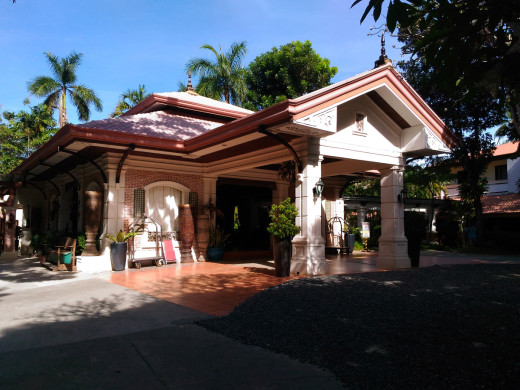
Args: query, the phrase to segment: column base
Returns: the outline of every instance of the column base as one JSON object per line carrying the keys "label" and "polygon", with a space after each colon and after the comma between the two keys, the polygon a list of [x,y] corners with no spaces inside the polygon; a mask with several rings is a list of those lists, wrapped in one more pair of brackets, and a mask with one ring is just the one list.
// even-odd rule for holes
{"label": "column base", "polygon": [[293,245],[293,256],[291,260],[291,274],[313,275],[324,274],[328,273],[328,264],[325,258],[325,244],[323,239],[313,240],[317,242],[311,242],[305,237],[301,236],[293,239],[292,243]]}
{"label": "column base", "polygon": [[408,253],[408,241],[406,237],[392,238],[387,238],[382,236],[379,240],[379,253],[376,262],[377,268],[393,269],[411,268],[411,262]]}
{"label": "column base", "polygon": [[95,243],[92,245],[86,245],[81,255],[84,256],[96,256],[100,255],[100,253],[97,249]]}

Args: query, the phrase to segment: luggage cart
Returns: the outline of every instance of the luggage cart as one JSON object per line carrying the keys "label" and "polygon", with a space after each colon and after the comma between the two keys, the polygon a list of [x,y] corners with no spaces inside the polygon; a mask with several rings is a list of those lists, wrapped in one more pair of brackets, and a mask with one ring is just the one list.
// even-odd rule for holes
{"label": "luggage cart", "polygon": [[349,246],[348,235],[345,230],[346,222],[343,218],[336,216],[328,220],[326,227],[326,233],[327,237],[326,242],[326,249],[337,251],[338,254],[345,254],[349,255],[351,249]]}
{"label": "luggage cart", "polygon": [[[152,233],[154,236],[155,252],[155,256],[142,257],[136,258],[135,236],[129,240],[129,261],[134,263],[135,268],[140,269],[143,261],[151,261],[155,266],[159,267],[166,264],[165,256],[163,246],[162,231],[162,227],[154,218],[144,215],[134,220],[128,230],[142,235],[148,231],[148,234]],[[151,226],[155,227],[153,231],[149,230]]]}

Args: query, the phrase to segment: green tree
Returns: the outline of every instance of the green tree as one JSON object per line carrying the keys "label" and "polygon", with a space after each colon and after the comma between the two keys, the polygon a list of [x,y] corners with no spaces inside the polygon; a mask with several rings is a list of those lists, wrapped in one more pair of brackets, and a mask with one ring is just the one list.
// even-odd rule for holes
{"label": "green tree", "polygon": [[432,157],[434,158],[428,158],[418,163],[411,164],[407,165],[404,174],[404,187],[409,198],[431,199],[431,207],[429,207],[428,226],[428,232],[432,231],[434,212],[433,203],[435,198],[439,199],[443,192],[447,193],[446,186],[453,178],[448,165],[440,158]]}
{"label": "green tree", "polygon": [[[443,120],[448,127],[459,137],[459,144],[454,148],[449,160],[453,165],[462,167],[464,173],[459,175],[459,195],[466,206],[459,209],[464,211],[463,220],[474,222],[477,228],[477,234],[481,234],[483,229],[482,220],[482,204],[481,199],[487,189],[487,183],[484,174],[491,159],[494,148],[491,136],[486,130],[503,123],[507,120],[507,111],[505,106],[491,95],[487,89],[473,89],[472,93],[467,94],[464,81],[460,83],[461,89],[456,91],[444,89],[442,85],[437,83],[436,76],[436,70],[423,58],[400,64],[406,78],[417,91]],[[414,40],[405,42],[412,45]]]}
{"label": "green tree", "polygon": [[9,112],[3,112],[2,117],[7,122],[0,121],[0,158],[2,162],[0,169],[0,173],[9,173],[33,152],[50,139],[56,130],[56,122],[53,120],[51,112],[42,104],[31,107],[30,113],[23,110],[17,113]]}
{"label": "green tree", "polygon": [[[387,2],[386,23],[390,31],[399,30],[399,38],[414,42],[406,47],[413,58],[420,59],[436,70],[434,74],[436,82],[449,92],[462,92],[467,95],[479,94],[482,87],[488,91],[510,110],[512,125],[520,135],[520,50],[520,0],[392,0]],[[361,19],[361,23],[370,12],[377,21],[381,15],[384,2],[380,0],[367,0],[368,4]],[[353,7],[364,0],[354,0]]]}
{"label": "green tree", "polygon": [[381,193],[380,180],[376,179],[352,178],[345,184],[342,196],[353,197],[379,197]]}
{"label": "green tree", "polygon": [[245,42],[233,43],[228,51],[224,53],[219,45],[219,52],[212,46],[208,44],[201,45],[201,49],[206,49],[213,53],[215,57],[214,60],[199,58],[194,58],[188,61],[186,65],[186,71],[191,70],[192,73],[199,76],[196,92],[204,96],[219,100],[223,100],[227,103],[232,103],[236,105],[242,105],[246,95],[247,90],[245,80],[246,70],[242,65],[242,61],[247,51]]}
{"label": "green tree", "polygon": [[111,117],[117,117],[122,115],[130,109],[148,97],[151,93],[147,93],[144,83],[143,85],[139,85],[137,89],[128,89],[126,92],[122,93],[114,111],[111,115]]}
{"label": "green tree", "polygon": [[310,41],[294,41],[257,56],[250,64],[246,80],[248,89],[247,108],[255,110],[263,109],[283,100],[295,98],[329,85],[332,78],[337,72],[337,67],[330,67],[330,61],[316,53],[312,47]]}
{"label": "green tree", "polygon": [[66,107],[67,94],[71,98],[73,105],[77,108],[79,119],[83,121],[88,121],[91,113],[90,106],[93,104],[98,111],[102,111],[102,106],[101,102],[93,90],[81,84],[76,84],[77,78],[76,71],[81,62],[82,54],[78,54],[73,52],[64,58],[59,58],[49,52],[45,53],[54,77],[44,76],[38,76],[28,83],[28,91],[38,97],[45,97],[44,104],[51,109],[58,108],[59,112],[59,126],[61,127],[68,123]]}

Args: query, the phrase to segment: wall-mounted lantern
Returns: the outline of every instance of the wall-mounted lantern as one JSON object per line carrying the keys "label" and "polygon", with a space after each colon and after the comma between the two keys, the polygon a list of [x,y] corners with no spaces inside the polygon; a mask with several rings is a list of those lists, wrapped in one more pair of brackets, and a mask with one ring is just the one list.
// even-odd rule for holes
{"label": "wall-mounted lantern", "polygon": [[408,192],[404,189],[403,188],[399,194],[398,193],[397,199],[398,203],[400,203],[404,204],[405,200],[408,196]]}
{"label": "wall-mounted lantern", "polygon": [[320,178],[316,183],[313,189],[313,193],[315,198],[321,197],[324,187],[324,184]]}

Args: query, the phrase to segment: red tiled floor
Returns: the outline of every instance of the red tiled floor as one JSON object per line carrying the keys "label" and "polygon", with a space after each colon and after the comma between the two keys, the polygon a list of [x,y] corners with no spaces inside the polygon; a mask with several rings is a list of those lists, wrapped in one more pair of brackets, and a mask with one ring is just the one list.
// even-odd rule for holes
{"label": "red tiled floor", "polygon": [[[107,277],[110,282],[180,305],[213,315],[225,315],[230,313],[234,307],[251,296],[265,289],[302,276],[293,276],[286,278],[278,278],[274,276],[273,262],[261,261],[246,263],[235,262],[221,263],[206,262],[196,263],[172,264],[158,268],[154,267],[145,267],[140,270],[131,269],[123,272],[114,272]],[[368,253],[356,252],[348,256],[327,256],[329,267],[329,274],[347,274],[380,271],[384,271],[376,266],[377,252]],[[422,253],[421,258],[421,267],[439,264],[475,264],[490,261],[490,257],[466,255],[455,255],[448,253],[438,252],[436,253]],[[518,255],[510,260],[518,261]]]}
{"label": "red tiled floor", "polygon": [[144,268],[140,270],[130,270],[111,274],[109,278],[110,282],[177,304],[213,315],[225,315],[231,312],[234,307],[251,296],[269,287],[274,286],[295,278],[296,277],[280,278],[274,277],[274,270],[261,265],[225,264],[207,262],[203,263],[174,264],[158,268],[154,267]]}

